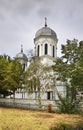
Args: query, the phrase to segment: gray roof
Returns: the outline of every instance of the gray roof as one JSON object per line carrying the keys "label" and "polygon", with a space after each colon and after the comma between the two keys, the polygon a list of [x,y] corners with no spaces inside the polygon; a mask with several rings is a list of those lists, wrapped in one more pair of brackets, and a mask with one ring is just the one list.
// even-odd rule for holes
{"label": "gray roof", "polygon": [[28,61],[28,59],[26,55],[22,52],[21,52],[17,54],[15,58],[18,59],[23,59],[27,61]]}
{"label": "gray roof", "polygon": [[55,32],[51,29],[48,27],[46,26],[40,29],[36,32],[35,37],[36,38],[40,36],[51,36],[57,38],[57,36]]}

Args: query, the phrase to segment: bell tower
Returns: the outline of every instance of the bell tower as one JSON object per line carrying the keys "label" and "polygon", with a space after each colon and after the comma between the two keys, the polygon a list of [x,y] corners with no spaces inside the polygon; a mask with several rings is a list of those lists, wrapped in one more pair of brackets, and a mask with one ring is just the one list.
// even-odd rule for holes
{"label": "bell tower", "polygon": [[52,65],[54,60],[57,56],[57,43],[58,41],[56,33],[50,28],[48,27],[47,22],[47,18],[45,18],[45,26],[40,29],[36,32],[34,40],[35,48],[35,55],[39,57],[42,57],[43,61],[42,59],[42,62],[47,64],[49,65]]}

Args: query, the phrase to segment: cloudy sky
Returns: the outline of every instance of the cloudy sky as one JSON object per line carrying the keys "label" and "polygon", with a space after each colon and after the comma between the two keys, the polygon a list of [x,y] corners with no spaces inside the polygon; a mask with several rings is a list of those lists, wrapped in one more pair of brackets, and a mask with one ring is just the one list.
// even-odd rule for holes
{"label": "cloudy sky", "polygon": [[58,40],[58,57],[60,54],[60,48],[61,44],[65,44],[67,38],[68,39],[72,40],[74,38],[78,39],[79,41],[83,40],[83,0],[0,0],[0,54],[7,54],[13,57],[19,52],[20,52],[20,48],[21,44],[23,44],[24,52],[27,53],[27,50],[35,48],[34,47],[34,42],[33,40],[35,36],[36,31],[44,26],[44,19],[46,16],[48,20],[47,21],[48,26],[54,30],[57,34]]}

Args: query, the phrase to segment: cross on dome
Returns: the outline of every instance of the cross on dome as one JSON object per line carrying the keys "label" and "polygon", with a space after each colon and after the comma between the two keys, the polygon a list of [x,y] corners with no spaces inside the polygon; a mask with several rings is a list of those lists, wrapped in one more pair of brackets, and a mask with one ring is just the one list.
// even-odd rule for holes
{"label": "cross on dome", "polygon": [[45,27],[47,27],[47,18],[45,16]]}
{"label": "cross on dome", "polygon": [[21,43],[21,52],[23,52],[23,45]]}

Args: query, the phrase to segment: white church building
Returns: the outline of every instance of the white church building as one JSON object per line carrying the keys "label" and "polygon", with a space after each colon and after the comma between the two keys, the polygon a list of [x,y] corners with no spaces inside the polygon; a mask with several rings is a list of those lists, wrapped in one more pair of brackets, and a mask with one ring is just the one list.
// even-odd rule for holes
{"label": "white church building", "polygon": [[[54,61],[57,57],[57,47],[58,39],[56,33],[52,29],[47,26],[47,21],[45,18],[45,26],[38,30],[35,35],[34,42],[35,48],[34,46],[35,50],[35,56],[42,58],[42,62],[43,64],[47,64],[48,66],[52,66],[54,63]],[[47,102],[52,102],[56,100],[58,100],[57,92],[56,91],[56,87],[59,93],[60,92],[63,96],[65,93],[65,88],[64,83],[60,82],[61,81],[56,81],[55,85],[51,86],[51,87],[46,89],[42,94],[41,92],[41,100],[46,102],[49,103]],[[24,90],[17,90],[17,92],[15,94],[15,98],[18,98],[30,100],[35,100],[36,102],[37,98],[37,90],[30,94]],[[27,57],[23,52],[23,49],[21,45],[21,52],[16,55],[15,59],[17,59],[23,66],[26,72],[26,69],[27,71],[29,64],[30,66],[30,62]]]}

